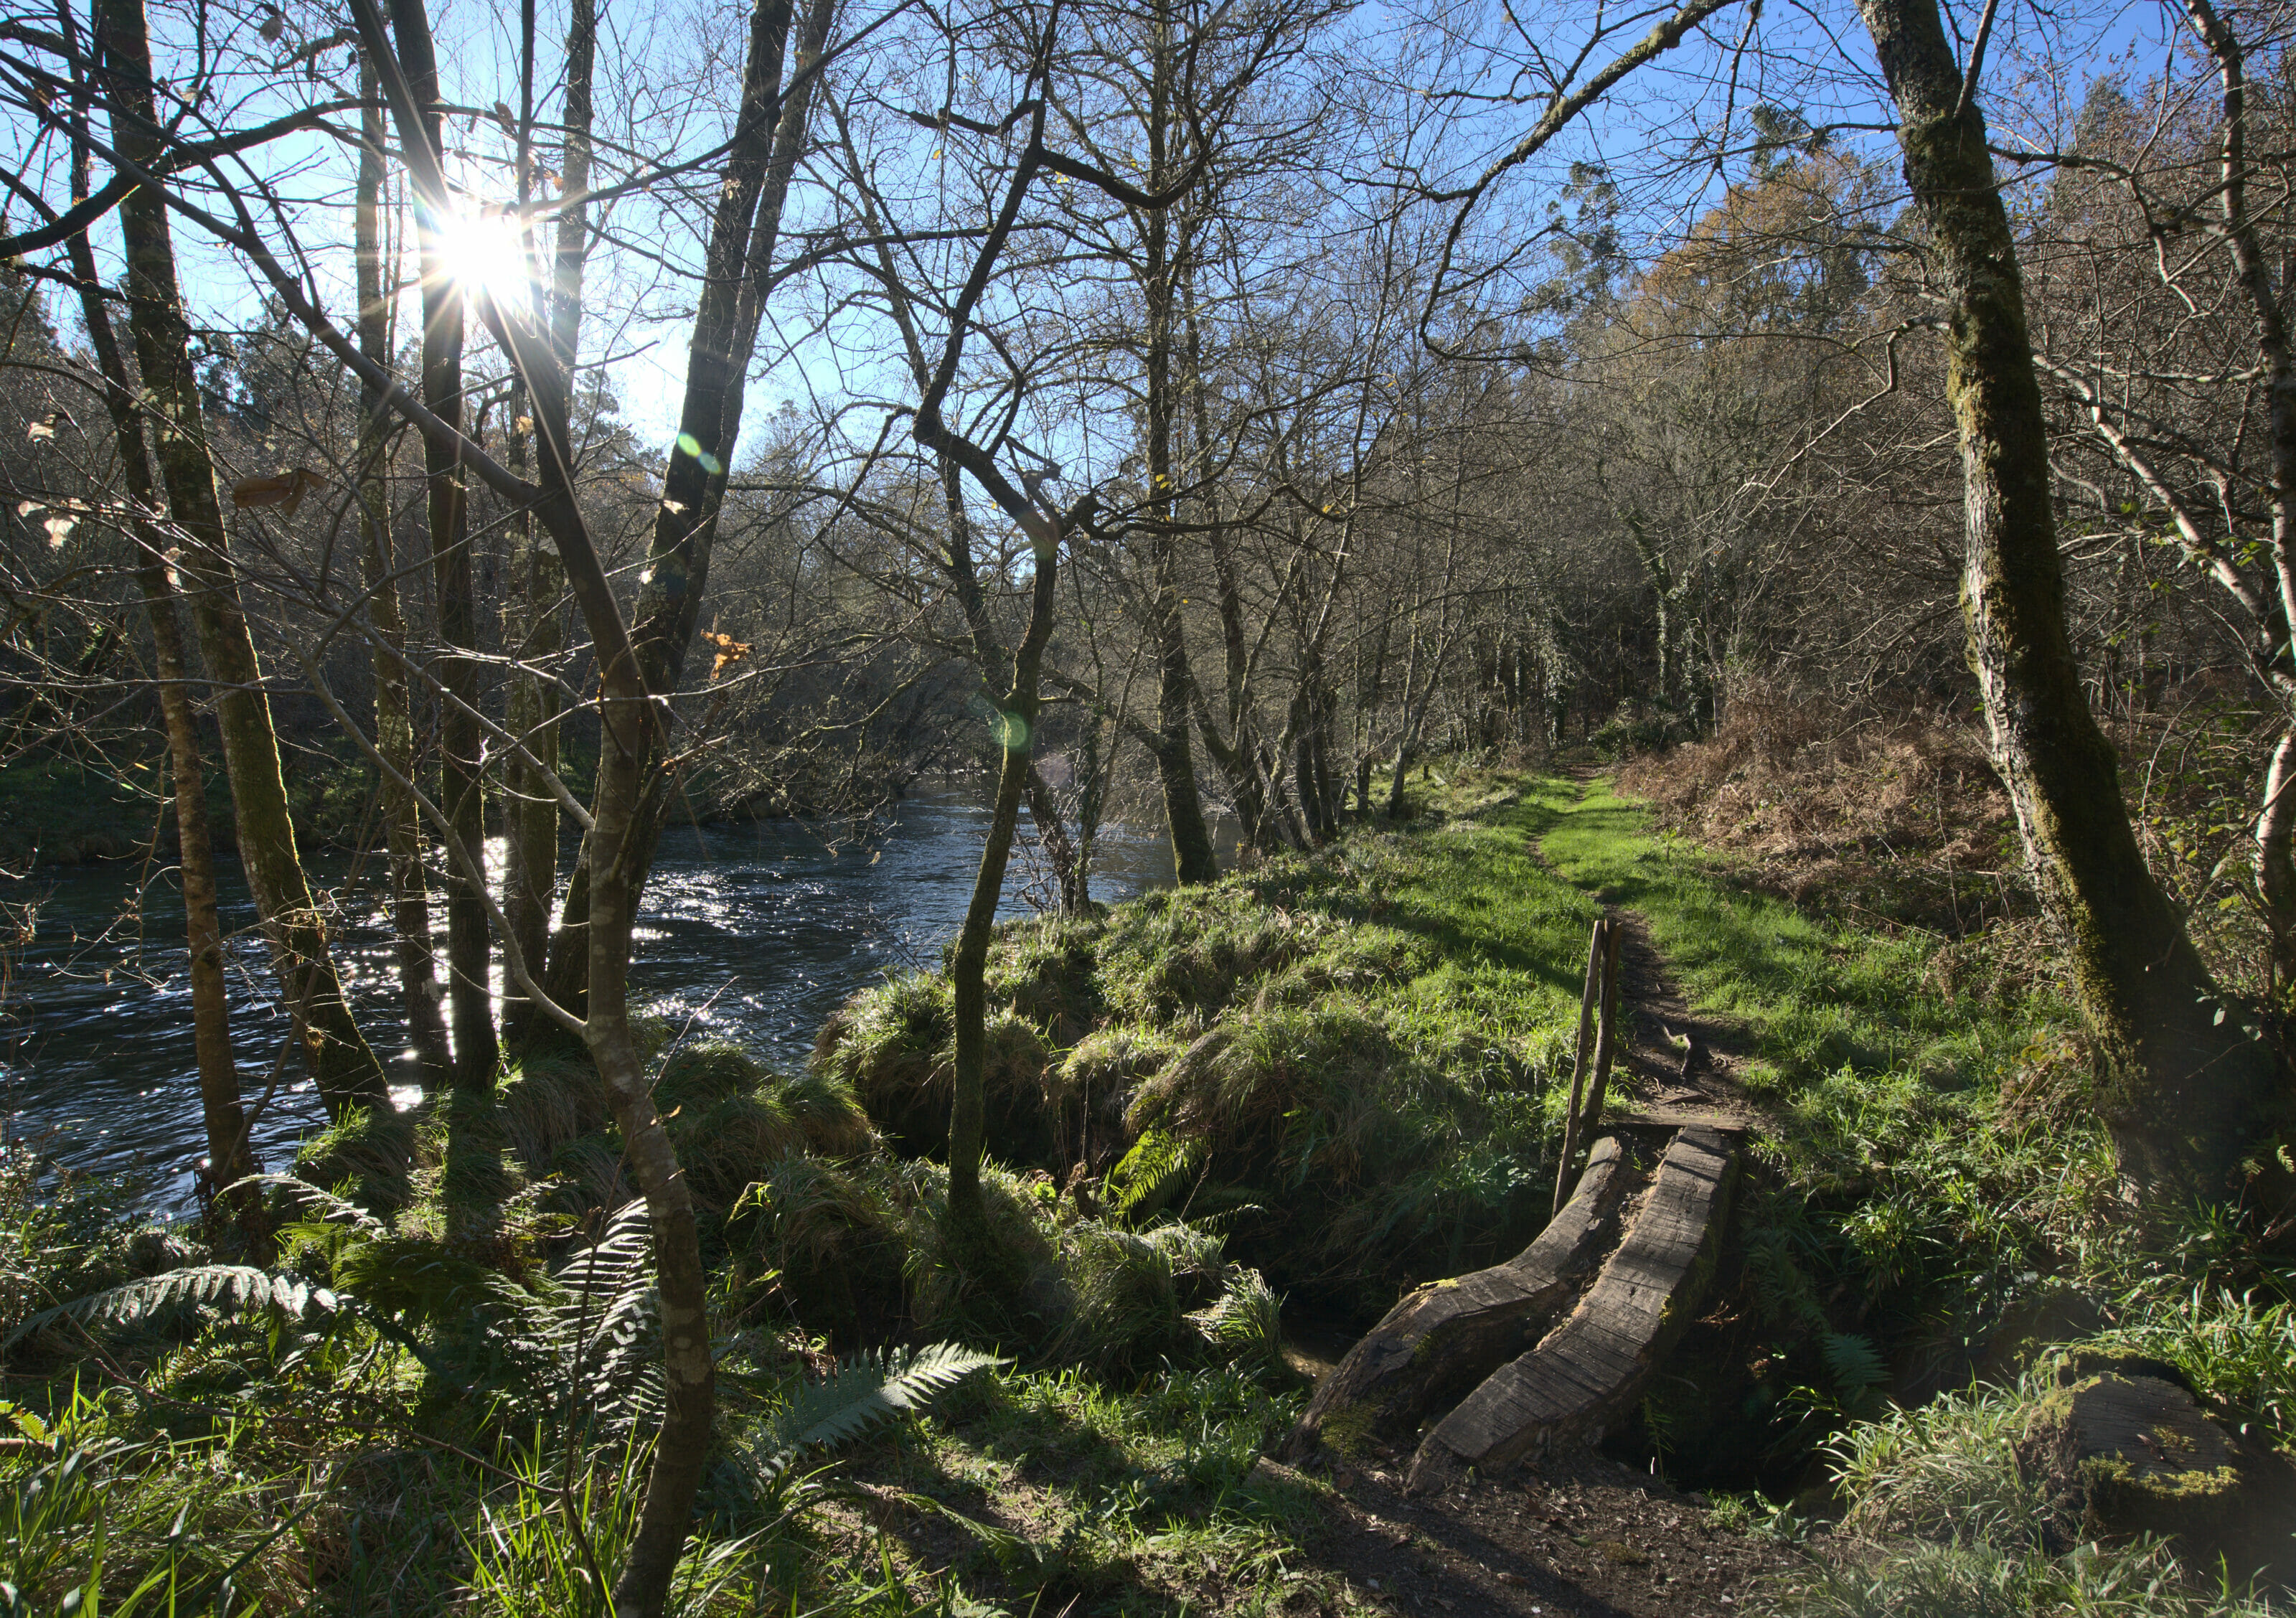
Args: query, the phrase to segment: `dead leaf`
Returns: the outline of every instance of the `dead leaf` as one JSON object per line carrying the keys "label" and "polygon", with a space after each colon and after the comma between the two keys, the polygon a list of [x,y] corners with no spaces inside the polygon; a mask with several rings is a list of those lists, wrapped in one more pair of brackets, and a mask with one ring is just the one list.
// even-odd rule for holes
{"label": "dead leaf", "polygon": [[534,419],[529,415],[522,415],[515,418],[514,428],[519,434],[530,434],[534,428]]}
{"label": "dead leaf", "polygon": [[717,648],[710,676],[714,683],[727,669],[737,665],[747,657],[752,649],[750,644],[738,641],[731,635],[705,630],[701,633],[701,638]]}
{"label": "dead leaf", "polygon": [[290,518],[294,515],[307,493],[325,486],[325,480],[307,468],[298,467],[275,476],[242,479],[233,486],[232,497],[234,508],[244,509],[280,505]]}
{"label": "dead leaf", "polygon": [[43,508],[41,502],[28,499],[20,503],[16,510],[16,514],[20,518],[29,516]]}
{"label": "dead leaf", "polygon": [[258,29],[259,36],[266,42],[275,42],[280,38],[284,30],[283,19],[275,8],[266,7],[264,18]]}
{"label": "dead leaf", "polygon": [[53,439],[55,431],[51,421],[39,421],[29,423],[27,430],[27,439],[35,441]]}
{"label": "dead leaf", "polygon": [[50,537],[49,541],[52,548],[61,548],[71,530],[76,525],[76,519],[68,514],[47,517],[43,525]]}

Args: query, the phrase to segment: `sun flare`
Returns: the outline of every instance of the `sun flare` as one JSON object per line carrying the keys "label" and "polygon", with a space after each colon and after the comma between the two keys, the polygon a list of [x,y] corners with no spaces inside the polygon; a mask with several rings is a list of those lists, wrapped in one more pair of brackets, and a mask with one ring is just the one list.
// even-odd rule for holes
{"label": "sun flare", "polygon": [[447,219],[439,239],[441,266],[447,276],[471,294],[484,292],[504,300],[520,296],[526,291],[529,271],[517,221],[496,209],[456,209]]}

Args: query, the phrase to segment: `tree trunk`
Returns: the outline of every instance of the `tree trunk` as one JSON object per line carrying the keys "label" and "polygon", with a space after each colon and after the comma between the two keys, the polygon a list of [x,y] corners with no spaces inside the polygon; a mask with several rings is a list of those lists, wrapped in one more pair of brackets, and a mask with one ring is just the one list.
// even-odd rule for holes
{"label": "tree trunk", "polygon": [[[1179,602],[1172,432],[1178,403],[1172,376],[1176,300],[1168,209],[1147,209],[1144,231],[1145,319],[1145,463],[1149,481],[1152,579],[1149,614],[1158,661],[1156,767],[1171,837],[1177,881],[1184,885],[1212,881],[1218,877],[1218,865],[1193,767],[1189,714],[1193,686]],[[1164,182],[1168,127],[1172,115],[1171,53],[1168,41],[1159,38],[1146,121],[1151,182]]]}
{"label": "tree trunk", "polygon": [[[595,0],[572,0],[570,12],[563,116],[565,129],[560,180],[561,196],[578,200],[589,187],[592,166],[593,87],[596,36]],[[574,200],[560,216],[554,246],[548,315],[553,360],[561,374],[571,378],[578,360],[589,231],[587,203]],[[548,949],[526,959],[545,963],[546,990],[559,1004],[578,1008],[583,1003],[587,978],[587,843],[586,837],[574,865],[555,939],[550,937],[546,916],[540,929]],[[531,600],[549,587],[563,592],[565,571],[554,555],[538,547],[527,581]],[[547,1023],[525,1001],[513,1014],[512,1034],[522,1047],[546,1031]],[[525,854],[520,879],[530,892],[538,889],[539,850]],[[554,893],[556,870],[556,810],[554,805],[549,847]],[[523,833],[529,849],[539,830],[539,814]],[[518,940],[522,949],[533,932],[532,924],[521,922]],[[558,726],[553,723],[545,738],[554,752],[559,742]],[[554,691],[544,699],[555,703]]]}
{"label": "tree trunk", "polygon": [[[2268,378],[2271,465],[2272,569],[2278,611],[2258,614],[2267,679],[2278,686],[2284,706],[2290,702],[2289,635],[2296,627],[2296,346],[2282,308],[2285,270],[2279,278],[2247,204],[2249,126],[2245,56],[2238,39],[2207,0],[2185,0],[2188,20],[2217,65],[2224,106],[2218,197],[2224,236],[2257,323],[2259,357]],[[2296,823],[2291,770],[2296,763],[2296,732],[2290,733],[2276,748],[2257,821],[2254,869],[2267,924],[2275,989],[2296,980],[2296,867],[2290,852],[2292,823]]]}
{"label": "tree trunk", "polygon": [[[782,85],[792,0],[760,0],[751,13],[742,105],[719,186],[689,354],[679,431],[669,456],[632,633],[647,688],[666,694],[676,691],[696,630],[713,550],[716,522],[738,437],[748,366],[763,310],[783,208],[805,137],[813,78],[800,92],[783,97]],[[581,945],[578,927],[588,905],[590,846],[587,838],[570,882],[549,975],[551,992],[562,1000],[579,998]],[[634,814],[631,835],[639,857],[631,875],[634,894],[641,899],[674,782],[655,769],[647,776],[648,792]],[[805,66],[819,57],[834,12],[829,0],[813,0],[800,52]]]}
{"label": "tree trunk", "polygon": [[2045,905],[2069,942],[2076,989],[2098,1050],[2100,1110],[2115,1142],[2125,1191],[2160,1209],[2226,1195],[2243,1155],[2268,1125],[2274,1087],[2269,1058],[2243,1036],[2174,911],[2147,870],[2128,823],[2114,752],[2090,711],[2068,637],[2043,412],[2026,325],[2022,282],[1978,109],[1943,34],[1934,0],[1860,0],[1899,115],[1906,177],[1926,222],[1948,305],[1947,390],[1959,426],[1966,488],[1966,563],[1963,593],[1972,663],[1984,695],[1995,760],[2007,784]]}
{"label": "tree trunk", "polygon": [[1405,804],[1405,786],[1406,772],[1415,738],[1415,710],[1412,695],[1417,678],[1422,637],[1414,623],[1410,640],[1398,719],[1398,733],[1394,754],[1393,771],[1384,812],[1390,821],[1401,818]]}
{"label": "tree trunk", "polygon": [[2285,730],[2276,747],[2267,776],[2260,809],[2255,825],[2254,874],[2263,905],[2272,950],[2272,994],[2284,999],[2296,978],[2296,729]]}
{"label": "tree trunk", "polygon": [[[133,385],[101,293],[96,264],[85,232],[67,243],[85,320],[102,376],[129,504],[131,539],[136,549],[135,579],[149,615],[177,826],[192,998],[193,1043],[209,1154],[199,1177],[210,1194],[257,1171],[231,1041],[225,952],[217,908],[211,831],[181,620],[165,559],[166,539],[152,520],[160,509]],[[85,143],[76,144],[77,195],[87,195]]]}
{"label": "tree trunk", "polygon": [[[476,593],[463,462],[455,444],[426,438],[427,503],[439,634],[447,650],[439,661],[443,700],[440,721],[441,803],[458,839],[475,857],[485,845],[484,734],[476,709],[480,699]],[[492,1011],[490,921],[480,878],[450,862],[446,875],[449,1008],[454,1046],[453,1080],[459,1090],[490,1094],[499,1057]],[[446,254],[447,222],[419,197],[415,209],[422,283],[422,394],[425,406],[451,429],[462,429],[465,289],[455,280]],[[435,144],[441,133],[439,80],[430,26],[422,0],[390,0],[399,58]]]}
{"label": "tree trunk", "polygon": [[[645,762],[658,744],[658,701],[646,688],[613,587],[574,493],[570,375],[555,331],[540,333],[488,302],[480,306],[533,400],[538,467],[534,513],[554,540],[594,647],[600,690],[601,752],[591,844],[597,858],[584,939],[588,963],[587,1014],[578,1025],[600,1074],[638,1188],[647,1200],[661,1312],[666,1398],[639,1524],[612,1593],[612,1611],[625,1618],[655,1618],[666,1605],[708,1452],[714,1405],[714,1367],[709,1350],[707,1294],[690,1191],[652,1096],[627,1014],[627,971],[636,898],[630,882],[632,811],[643,795]],[[394,65],[386,70],[386,90],[414,189],[430,207],[445,207],[447,196],[442,158],[422,107]],[[374,0],[352,0],[362,45],[381,55],[389,50]],[[426,439],[449,436],[442,426],[425,424]],[[554,1017],[572,1021],[571,1014],[554,1003]]]}
{"label": "tree trunk", "polygon": [[[382,644],[372,649],[377,750],[404,783],[417,780],[411,691],[405,660],[406,635],[391,543],[390,516],[385,475],[390,447],[381,393],[364,383],[357,456],[362,577],[375,633]],[[396,961],[410,1039],[424,1071],[426,1088],[442,1086],[450,1075],[451,1054],[437,977],[424,851],[426,843],[411,789],[387,773],[378,784],[379,808],[385,829]],[[358,298],[357,334],[362,353],[382,367],[391,365],[388,279],[381,227],[381,200],[384,177],[384,137],[375,65],[363,57],[360,74],[365,109],[354,223]]]}
{"label": "tree trunk", "polygon": [[643,696],[613,702],[603,726],[591,843],[601,855],[592,872],[586,1044],[601,1073],[638,1184],[647,1201],[660,1293],[667,1390],[665,1408],[639,1527],[615,1589],[614,1612],[650,1615],[661,1612],[686,1534],[708,1452],[714,1403],[714,1376],[698,1229],[689,1187],[651,1096],[651,1080],[628,1020],[627,971],[637,897],[633,883],[635,817],[652,748],[650,704]]}
{"label": "tree trunk", "polygon": [[1071,842],[1051,790],[1032,760],[1026,779],[1026,795],[1032,823],[1047,861],[1053,867],[1059,891],[1062,913],[1070,917],[1087,914],[1090,905],[1085,894],[1075,844]]}
{"label": "tree trunk", "polygon": [[[242,611],[205,438],[165,203],[152,189],[140,186],[120,203],[119,220],[127,259],[130,325],[170,515],[183,540],[180,565],[204,662],[217,691],[216,710],[232,793],[242,861],[268,938],[286,1003],[316,1084],[332,1116],[359,1106],[390,1110],[389,1080],[350,1014],[298,852],[263,677]],[[154,109],[151,60],[142,0],[99,0],[96,7],[114,146],[124,159],[148,169],[160,160],[165,141]]]}

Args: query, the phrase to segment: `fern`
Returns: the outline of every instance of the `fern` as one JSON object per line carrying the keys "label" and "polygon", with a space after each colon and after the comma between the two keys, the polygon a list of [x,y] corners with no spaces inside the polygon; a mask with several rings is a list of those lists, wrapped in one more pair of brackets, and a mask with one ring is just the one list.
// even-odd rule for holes
{"label": "fern", "polygon": [[326,1221],[339,1222],[371,1235],[380,1235],[387,1228],[380,1220],[356,1205],[295,1176],[274,1173],[259,1173],[244,1177],[226,1188],[221,1196],[248,1187],[275,1186],[285,1191],[291,1198]]}
{"label": "fern", "polygon": [[762,1478],[770,1481],[779,1476],[807,1448],[840,1445],[892,1419],[921,1409],[931,1398],[979,1370],[1006,1363],[1002,1358],[945,1342],[911,1351],[898,1349],[852,1355],[824,1379],[804,1384],[770,1422],[753,1452],[753,1463]]}
{"label": "fern", "polygon": [[1273,1366],[1280,1362],[1282,1349],[1281,1301],[1257,1269],[1239,1267],[1214,1306],[1187,1316],[1209,1341],[1244,1364]]}
{"label": "fern", "polygon": [[184,1269],[138,1280],[41,1311],[20,1322],[0,1344],[2,1352],[60,1320],[70,1319],[90,1328],[122,1328],[150,1321],[184,1305],[217,1307],[234,1313],[272,1308],[296,1318],[336,1312],[340,1306],[333,1293],[298,1278],[242,1265],[209,1265]]}
{"label": "fern", "polygon": [[639,1418],[660,1403],[660,1367],[652,1362],[647,1340],[659,1316],[659,1294],[652,1282],[650,1222],[644,1202],[635,1199],[610,1217],[598,1240],[567,1261],[553,1277],[562,1294],[537,1323],[544,1347],[570,1388],[578,1390],[611,1427]]}
{"label": "fern", "polygon": [[1114,1213],[1134,1220],[1148,1217],[1163,1207],[1202,1160],[1201,1145],[1193,1139],[1185,1139],[1161,1129],[1151,1127],[1107,1175],[1106,1201]]}
{"label": "fern", "polygon": [[1890,1373],[1886,1363],[1871,1340],[1859,1334],[1828,1334],[1823,1341],[1822,1358],[1844,1408],[1855,1409],[1862,1408],[1874,1391],[1888,1381]]}

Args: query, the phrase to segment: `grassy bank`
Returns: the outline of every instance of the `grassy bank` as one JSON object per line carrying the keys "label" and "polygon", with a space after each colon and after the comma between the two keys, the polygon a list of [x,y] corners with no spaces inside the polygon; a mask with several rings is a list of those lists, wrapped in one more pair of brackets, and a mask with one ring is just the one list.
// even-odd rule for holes
{"label": "grassy bank", "polygon": [[[1544,1220],[1588,924],[1604,904],[1635,908],[1693,1002],[1743,1031],[1749,1089],[1769,1118],[1708,1306],[1614,1450],[1688,1484],[1770,1493],[1723,1503],[1727,1521],[1792,1532],[1791,1499],[1850,1508],[1832,1560],[1790,1600],[1845,1613],[1871,1568],[1921,1565],[1948,1594],[1982,1581],[2041,1611],[2067,1580],[2134,1580],[2159,1559],[2072,1563],[2047,1534],[2004,1548],[1971,1525],[2017,1518],[2012,1427],[2047,1402],[2045,1343],[2069,1339],[2166,1359],[2265,1444],[2296,1443],[2296,1336],[2276,1277],[2205,1221],[2175,1252],[2137,1252],[2110,1215],[2103,1140],[2085,1117],[2079,1047],[2065,1005],[2009,937],[1841,925],[1798,911],[1597,784],[1467,773],[1434,782],[1420,819],[1085,919],[1027,918],[1001,929],[991,964],[991,1214],[1007,1266],[992,1277],[949,1263],[940,1169],[951,1032],[945,982],[914,974],[858,996],[831,1021],[802,1073],[656,1030],[661,1104],[701,1211],[726,1388],[687,1613],[1354,1612],[1381,1605],[1317,1555],[1322,1487],[1253,1470],[1306,1394],[1280,1356],[1279,1296],[1366,1320],[1411,1285],[1511,1255]],[[584,1063],[537,1060],[505,1074],[491,1107],[424,1110],[405,1122],[414,1171],[389,1175],[365,1129],[330,1130],[275,1195],[276,1253],[236,1253],[119,1223],[102,1194],[17,1161],[0,1178],[10,1444],[0,1447],[0,1576],[46,1607],[98,1584],[116,1605],[146,1581],[201,1611],[585,1613],[635,1514],[653,1341],[639,1228],[603,1216],[629,1196],[601,1093]],[[1893,1416],[1984,1375],[1997,1390]]]}

